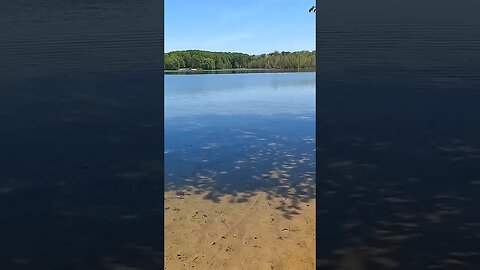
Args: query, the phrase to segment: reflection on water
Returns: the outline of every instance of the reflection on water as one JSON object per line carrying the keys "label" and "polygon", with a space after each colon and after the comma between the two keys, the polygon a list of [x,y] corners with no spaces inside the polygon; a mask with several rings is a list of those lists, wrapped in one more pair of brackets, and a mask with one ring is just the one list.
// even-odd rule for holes
{"label": "reflection on water", "polygon": [[314,73],[249,73],[245,74],[225,74],[179,75],[165,76],[165,116],[167,125],[177,121],[169,121],[172,117],[193,116],[228,115],[232,116],[241,115],[249,115],[261,116],[286,114],[314,118],[315,110],[314,104],[315,100],[314,90],[315,86]]}
{"label": "reflection on water", "polygon": [[[478,269],[480,262],[478,246],[480,240],[479,187],[480,147],[480,110],[478,106],[480,99],[480,60],[478,52],[480,46],[479,23],[471,20],[425,22],[431,18],[415,16],[421,7],[438,8],[432,0],[408,6],[413,10],[399,15],[388,3],[373,7],[363,7],[363,12],[357,16],[320,19],[325,25],[318,32],[319,49],[318,54],[321,70],[318,74],[318,110],[317,135],[318,159],[317,255],[317,266],[321,269]],[[348,12],[333,4],[325,5],[324,14]],[[368,11],[384,17],[383,21],[374,16],[366,18]]]}
{"label": "reflection on water", "polygon": [[248,73],[238,74],[173,75],[165,77],[165,257],[166,269],[180,269],[193,267],[204,269],[271,269],[275,268],[314,269],[314,236],[315,162],[315,73]]}
{"label": "reflection on water", "polygon": [[165,76],[165,191],[193,188],[206,199],[217,201],[224,195],[240,195],[230,203],[241,203],[257,192],[267,192],[269,197],[293,197],[291,206],[280,209],[287,218],[296,213],[295,208],[298,201],[307,201],[315,197],[314,173],[315,169],[315,125],[314,114],[315,110],[314,73],[263,73],[261,74],[214,74]]}

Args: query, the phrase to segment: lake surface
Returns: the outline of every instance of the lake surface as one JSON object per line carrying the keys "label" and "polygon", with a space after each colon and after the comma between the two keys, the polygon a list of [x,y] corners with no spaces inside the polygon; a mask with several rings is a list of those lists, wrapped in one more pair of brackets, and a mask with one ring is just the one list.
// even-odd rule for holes
{"label": "lake surface", "polygon": [[146,269],[161,269],[163,264],[163,216],[162,179],[163,127],[162,123],[163,105],[161,58],[162,44],[162,1],[43,1],[22,0],[0,2],[0,133],[0,269],[116,269],[123,267]]}
{"label": "lake surface", "polygon": [[479,183],[480,151],[480,90],[480,21],[472,12],[480,7],[472,1],[370,1],[363,3],[345,0],[320,3],[317,32],[318,93],[317,100],[317,158],[317,264],[327,269],[478,269],[480,262],[478,247],[480,239],[480,187]]}
{"label": "lake surface", "polygon": [[[275,197],[288,197],[288,188],[278,188],[283,184],[277,181],[267,181],[263,175],[292,163],[297,164],[291,168],[289,183],[298,190],[298,200],[309,200],[315,197],[314,173],[315,169],[315,73],[247,73],[237,74],[165,75],[165,191],[180,190],[192,186],[205,195],[205,199],[218,200],[222,195],[251,194],[261,191]],[[286,209],[283,214],[287,217],[293,213]]]}

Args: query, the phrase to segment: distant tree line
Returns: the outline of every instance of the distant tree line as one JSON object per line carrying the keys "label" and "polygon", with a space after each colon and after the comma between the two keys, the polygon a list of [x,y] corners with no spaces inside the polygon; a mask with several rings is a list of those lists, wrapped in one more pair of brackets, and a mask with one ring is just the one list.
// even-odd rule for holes
{"label": "distant tree line", "polygon": [[249,63],[249,68],[256,68],[279,69],[314,69],[316,66],[316,57],[315,51],[299,51],[297,52],[276,52],[254,56]]}
{"label": "distant tree line", "polygon": [[315,51],[281,52],[275,52],[267,54],[255,55],[250,55],[242,53],[222,52],[213,52],[197,50],[187,50],[183,51],[174,51],[165,54],[164,60],[165,70],[176,70],[184,68],[211,70],[220,69],[249,68],[282,69],[314,69],[316,64],[315,59]]}

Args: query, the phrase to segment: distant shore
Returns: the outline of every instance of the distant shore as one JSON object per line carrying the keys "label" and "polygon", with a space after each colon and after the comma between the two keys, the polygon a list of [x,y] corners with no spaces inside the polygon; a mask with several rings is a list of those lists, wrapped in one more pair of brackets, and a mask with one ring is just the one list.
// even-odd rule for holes
{"label": "distant shore", "polygon": [[316,51],[310,51],[283,52],[276,51],[268,54],[254,55],[250,55],[245,53],[231,52],[220,52],[197,50],[186,50],[182,51],[173,51],[169,52],[164,55],[164,70],[192,69],[217,70],[242,69],[249,71],[267,69],[315,69],[316,63]]}
{"label": "distant shore", "polygon": [[253,73],[257,72],[262,73],[266,73],[289,72],[315,72],[315,69],[277,69],[255,68],[234,68],[232,69],[216,69],[212,70],[198,69],[190,69],[168,70],[164,70],[164,73],[169,73],[173,74],[182,73],[205,73],[209,74],[216,73],[249,73],[249,72]]}

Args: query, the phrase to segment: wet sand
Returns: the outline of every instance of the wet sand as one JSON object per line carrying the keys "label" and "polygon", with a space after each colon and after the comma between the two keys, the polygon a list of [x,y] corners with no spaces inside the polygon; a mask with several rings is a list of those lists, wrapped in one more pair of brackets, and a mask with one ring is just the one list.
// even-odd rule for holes
{"label": "wet sand", "polygon": [[[294,203],[291,198],[269,198],[266,193],[260,192],[249,194],[248,200],[238,203],[241,193],[236,196],[226,195],[220,198],[217,202],[203,198],[205,194],[197,195],[194,190],[185,190],[180,192],[170,191],[165,193],[165,269],[299,269],[315,269],[315,199],[308,202]],[[281,210],[290,207],[294,215],[285,216]]]}

